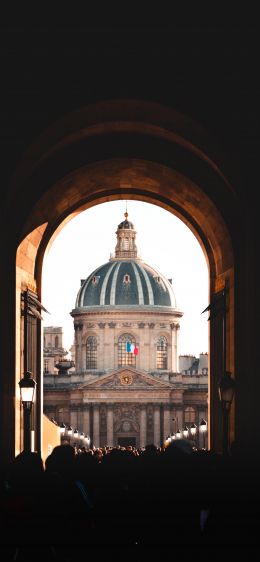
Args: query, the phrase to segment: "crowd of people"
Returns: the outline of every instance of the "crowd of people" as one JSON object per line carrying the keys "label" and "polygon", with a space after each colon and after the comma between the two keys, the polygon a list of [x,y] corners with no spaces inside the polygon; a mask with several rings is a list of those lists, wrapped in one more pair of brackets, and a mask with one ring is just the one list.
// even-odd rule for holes
{"label": "crowd of people", "polygon": [[102,546],[106,547],[157,548],[173,548],[184,552],[195,551],[212,554],[217,547],[257,547],[259,543],[259,503],[258,466],[250,461],[235,443],[228,456],[204,450],[195,450],[187,440],[179,440],[162,449],[148,444],[143,450],[132,447],[107,447],[85,450],[78,450],[66,443],[54,448],[44,464],[39,454],[35,452],[19,454],[1,475],[1,551],[5,560],[28,560],[31,554],[34,560],[39,548],[46,552],[45,559],[74,560],[73,554],[81,549]]}

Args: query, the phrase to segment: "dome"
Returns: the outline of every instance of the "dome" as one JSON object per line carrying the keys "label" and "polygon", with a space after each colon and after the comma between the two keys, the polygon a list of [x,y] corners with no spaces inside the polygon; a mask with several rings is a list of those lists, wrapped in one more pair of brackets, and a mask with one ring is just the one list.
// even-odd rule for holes
{"label": "dome", "polygon": [[128,260],[124,259],[120,260],[114,259],[99,267],[90,274],[87,279],[83,281],[76,300],[76,308],[109,307],[115,307],[119,308],[124,307],[153,307],[176,308],[176,301],[171,282],[154,268],[148,265],[141,260],[137,259]]}
{"label": "dome", "polygon": [[127,220],[122,221],[118,226],[118,229],[130,229],[134,230],[134,226],[133,223]]}
{"label": "dome", "polygon": [[160,273],[154,268],[146,264],[138,255],[135,241],[136,233],[133,223],[128,220],[128,212],[124,213],[125,220],[119,224],[116,232],[117,238],[115,253],[108,262],[95,269],[82,283],[76,299],[76,309],[80,309],[82,312],[87,309],[102,310],[123,308],[128,310],[136,307],[151,310],[151,307],[158,307],[155,309],[165,312],[176,310],[176,300],[170,280]]}
{"label": "dome", "polygon": [[134,230],[134,224],[128,220],[128,213],[126,212],[124,213],[125,219],[125,220],[121,222],[118,226],[119,231],[120,230],[124,229],[128,230],[129,229]]}

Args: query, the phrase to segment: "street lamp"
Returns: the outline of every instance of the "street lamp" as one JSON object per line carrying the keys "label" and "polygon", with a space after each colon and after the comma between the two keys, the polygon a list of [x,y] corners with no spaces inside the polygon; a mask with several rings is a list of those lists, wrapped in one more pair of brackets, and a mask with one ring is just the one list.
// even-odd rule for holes
{"label": "street lamp", "polygon": [[24,376],[19,382],[20,392],[21,401],[23,405],[24,419],[24,451],[31,452],[31,416],[32,406],[35,397],[36,381],[31,377],[32,373],[27,371]]}
{"label": "street lamp", "polygon": [[176,433],[176,438],[179,439],[181,438],[181,432],[179,428]]}
{"label": "street lamp", "polygon": [[207,423],[205,419],[203,417],[199,425],[200,432],[203,434],[203,446],[204,450],[206,448],[205,445],[205,434],[207,430]]}
{"label": "street lamp", "polygon": [[185,425],[183,430],[183,434],[185,438],[188,438],[189,429],[188,429],[187,425]]}
{"label": "street lamp", "polygon": [[222,407],[223,419],[223,453],[226,454],[228,453],[228,429],[229,413],[234,394],[235,390],[235,382],[231,375],[231,371],[226,371],[222,377],[219,382],[219,396],[221,403]]}
{"label": "street lamp", "polygon": [[190,427],[190,431],[192,436],[195,438],[196,433],[197,429],[197,427],[195,423],[192,423]]}
{"label": "street lamp", "polygon": [[61,440],[63,436],[64,437],[66,429],[66,425],[62,422],[59,427],[60,431],[60,432]]}
{"label": "street lamp", "polygon": [[190,426],[190,432],[195,444],[196,447],[196,439],[197,427],[195,423],[193,422]]}

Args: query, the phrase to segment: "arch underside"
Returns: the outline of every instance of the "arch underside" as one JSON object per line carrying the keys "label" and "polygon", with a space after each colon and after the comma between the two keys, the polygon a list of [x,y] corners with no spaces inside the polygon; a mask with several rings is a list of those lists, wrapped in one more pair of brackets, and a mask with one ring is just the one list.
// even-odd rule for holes
{"label": "arch underside", "polygon": [[[230,233],[236,210],[235,194],[225,176],[221,160],[201,130],[188,122],[171,110],[152,104],[112,103],[106,102],[91,114],[90,110],[82,110],[81,119],[79,114],[69,117],[50,131],[28,152],[15,175],[9,203],[20,207],[20,220],[14,226],[19,247],[17,253],[17,298],[16,311],[17,325],[20,313],[19,297],[22,287],[32,286],[41,298],[41,273],[44,254],[62,227],[78,213],[97,204],[118,199],[133,199],[155,204],[173,213],[189,227],[201,245],[209,268],[210,286],[209,301],[213,293],[223,286],[228,287],[228,303],[226,323],[226,353],[228,370],[234,372],[234,258]],[[210,338],[210,378],[209,385],[210,407],[210,443],[213,448],[220,449],[220,414],[217,402],[217,382],[221,360],[217,355],[217,333],[212,323]],[[20,375],[20,361],[16,359],[16,382]],[[231,436],[234,431],[234,411],[232,410],[230,428]],[[41,385],[41,372],[37,377]],[[17,416],[17,428],[20,422]],[[20,356],[19,349],[16,357]]]}

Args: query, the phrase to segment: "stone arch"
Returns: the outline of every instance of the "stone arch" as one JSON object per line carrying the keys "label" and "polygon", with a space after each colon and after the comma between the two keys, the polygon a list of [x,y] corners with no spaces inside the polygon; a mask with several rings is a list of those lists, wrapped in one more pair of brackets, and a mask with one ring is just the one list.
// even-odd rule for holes
{"label": "stone arch", "polygon": [[[33,285],[41,298],[41,273],[43,257],[60,229],[78,213],[96,204],[117,199],[135,199],[155,204],[173,213],[189,227],[199,241],[208,264],[210,280],[210,297],[219,287],[228,286],[229,294],[226,345],[228,370],[235,371],[234,329],[234,256],[232,244],[232,223],[239,212],[234,189],[227,178],[230,171],[223,157],[200,126],[171,109],[158,104],[139,101],[120,100],[95,104],[69,115],[43,134],[25,155],[14,175],[7,202],[13,234],[13,248],[17,250],[16,309],[16,324],[18,332],[20,311],[19,302],[22,286]],[[217,378],[220,362],[211,344],[210,365],[210,386],[211,404],[210,411],[211,447],[218,449],[220,445],[219,407],[217,403]],[[11,386],[17,396],[17,385],[20,375],[20,362],[13,353],[8,371],[16,372],[15,383]],[[12,427],[18,451],[20,440],[19,400],[17,397],[15,422]],[[38,419],[38,448],[40,451],[41,431],[40,416],[42,405],[37,403]],[[235,410],[233,406],[230,431],[233,436]],[[13,338],[13,350],[18,358],[17,347]],[[38,381],[41,385],[41,373],[37,372]],[[9,454],[14,442],[13,438],[9,447]]]}

